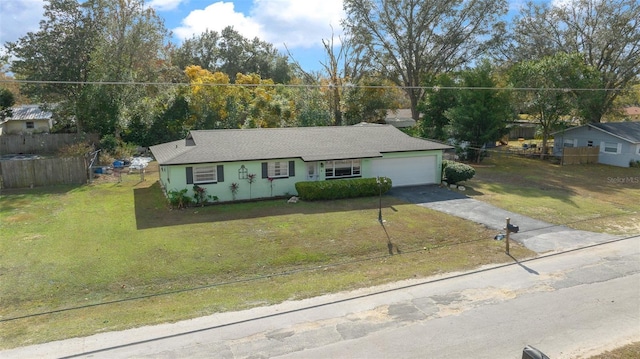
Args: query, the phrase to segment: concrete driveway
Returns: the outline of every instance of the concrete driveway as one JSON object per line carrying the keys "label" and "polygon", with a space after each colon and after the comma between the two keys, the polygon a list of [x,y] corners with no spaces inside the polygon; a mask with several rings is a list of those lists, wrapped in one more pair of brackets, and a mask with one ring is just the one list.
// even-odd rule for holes
{"label": "concrete driveway", "polygon": [[490,204],[470,198],[462,193],[435,185],[392,188],[388,195],[425,207],[479,223],[496,230],[496,234],[502,233],[506,223],[506,218],[511,218],[510,223],[519,227],[520,231],[516,234],[512,233],[510,237],[532,250],[539,253],[572,249],[605,242],[619,238],[620,236],[577,230],[561,225],[556,225],[504,210]]}

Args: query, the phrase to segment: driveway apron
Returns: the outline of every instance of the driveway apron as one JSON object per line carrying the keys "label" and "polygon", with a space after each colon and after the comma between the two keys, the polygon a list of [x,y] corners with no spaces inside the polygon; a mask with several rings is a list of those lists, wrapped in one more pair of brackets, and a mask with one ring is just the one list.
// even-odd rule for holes
{"label": "driveway apron", "polygon": [[488,228],[496,230],[496,234],[503,233],[506,222],[506,218],[510,218],[510,223],[519,227],[519,232],[510,234],[510,238],[514,239],[529,249],[539,253],[572,249],[613,240],[621,237],[607,234],[577,230],[561,225],[556,225],[504,210],[492,205],[469,197],[459,192],[435,185],[428,186],[393,187],[388,194],[402,200],[478,223],[484,225]]}

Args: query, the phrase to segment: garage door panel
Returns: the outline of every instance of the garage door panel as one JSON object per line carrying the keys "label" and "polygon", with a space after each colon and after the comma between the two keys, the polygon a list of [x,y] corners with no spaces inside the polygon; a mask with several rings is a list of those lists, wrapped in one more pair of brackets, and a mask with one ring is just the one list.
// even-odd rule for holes
{"label": "garage door panel", "polygon": [[436,156],[426,156],[422,157],[402,158],[377,159],[372,161],[372,170],[373,176],[382,176],[391,178],[394,186],[404,186],[430,184],[437,183],[436,175]]}

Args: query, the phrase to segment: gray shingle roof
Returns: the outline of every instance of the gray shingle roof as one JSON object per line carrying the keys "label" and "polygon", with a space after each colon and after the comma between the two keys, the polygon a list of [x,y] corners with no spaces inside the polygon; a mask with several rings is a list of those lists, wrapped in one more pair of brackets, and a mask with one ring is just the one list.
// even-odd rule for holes
{"label": "gray shingle roof", "polygon": [[396,110],[388,110],[386,115],[385,122],[396,127],[400,128],[411,127],[415,125],[416,121],[412,117],[411,109],[398,109]]}
{"label": "gray shingle roof", "polygon": [[451,148],[445,145],[409,136],[390,125],[375,125],[371,126],[277,128],[255,129],[205,130],[191,131],[186,139],[152,146],[150,148],[159,164],[183,164],[297,158],[311,161],[380,157],[384,153],[429,150],[441,150]]}
{"label": "gray shingle roof", "polygon": [[640,122],[616,122],[612,123],[594,123],[589,125],[596,128],[613,135],[626,140],[632,143],[640,143]]}

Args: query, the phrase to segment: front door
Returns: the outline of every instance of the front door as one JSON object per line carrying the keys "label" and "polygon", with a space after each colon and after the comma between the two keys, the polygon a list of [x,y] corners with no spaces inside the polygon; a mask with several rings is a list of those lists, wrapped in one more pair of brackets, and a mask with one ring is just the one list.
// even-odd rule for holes
{"label": "front door", "polygon": [[318,172],[318,162],[307,162],[306,165],[306,177],[307,181],[314,181],[318,180],[319,177]]}

